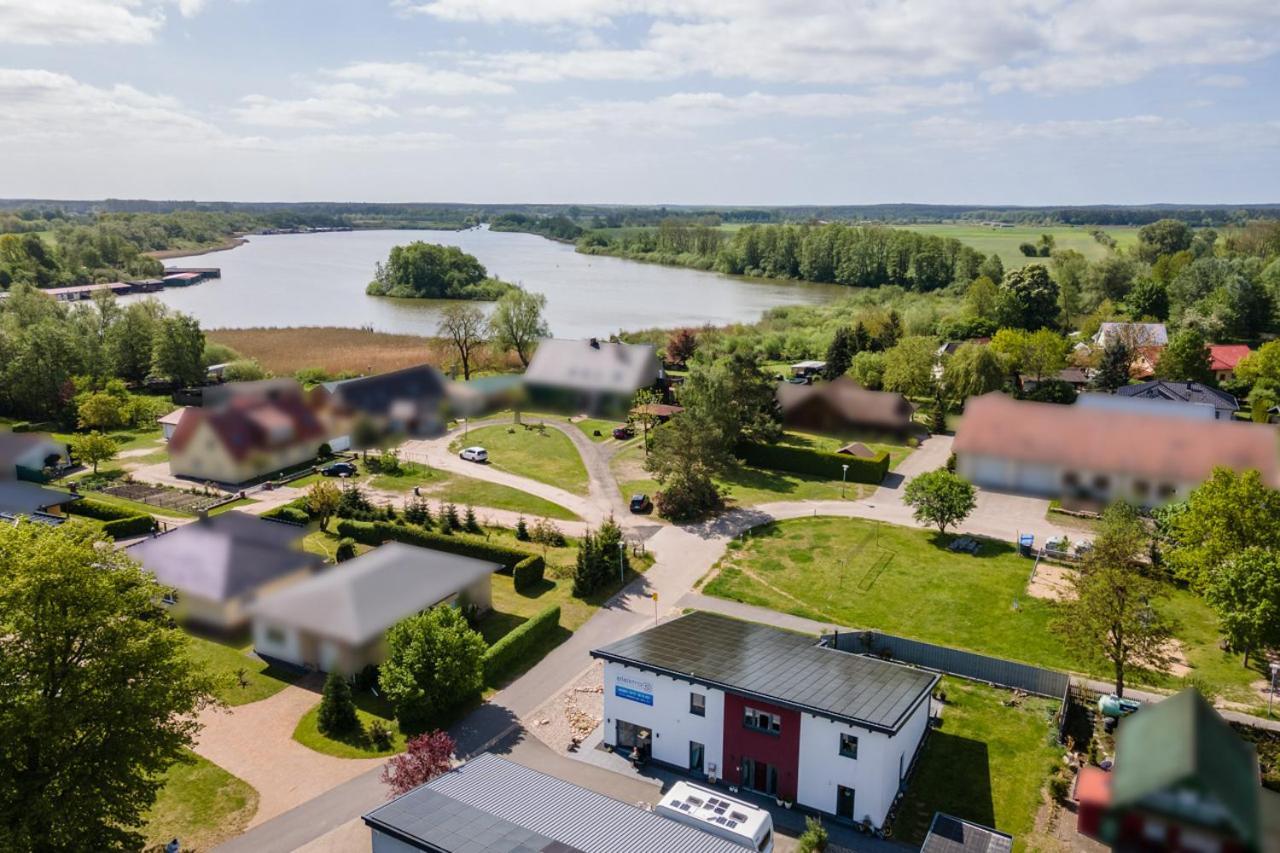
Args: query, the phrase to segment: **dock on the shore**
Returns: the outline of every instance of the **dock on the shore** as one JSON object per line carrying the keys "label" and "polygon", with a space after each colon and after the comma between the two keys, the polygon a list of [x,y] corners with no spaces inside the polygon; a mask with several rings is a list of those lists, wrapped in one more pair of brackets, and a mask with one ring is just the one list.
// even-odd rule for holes
{"label": "dock on the shore", "polygon": [[221,269],[217,267],[165,267],[163,281],[164,286],[187,286],[211,279],[221,278]]}

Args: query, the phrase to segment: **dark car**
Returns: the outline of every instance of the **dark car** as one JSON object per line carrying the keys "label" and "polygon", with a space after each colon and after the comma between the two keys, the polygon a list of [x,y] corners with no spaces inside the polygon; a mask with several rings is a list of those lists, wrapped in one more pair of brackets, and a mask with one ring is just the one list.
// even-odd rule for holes
{"label": "dark car", "polygon": [[633,428],[629,425],[624,425],[613,428],[612,435],[615,439],[624,440],[629,439],[634,436],[635,432]]}
{"label": "dark car", "polygon": [[320,473],[324,476],[329,477],[347,477],[356,475],[358,472],[355,464],[348,462],[336,462],[322,469]]}
{"label": "dark car", "polygon": [[649,513],[653,507],[652,503],[647,494],[640,493],[632,496],[630,500],[630,512],[637,514]]}

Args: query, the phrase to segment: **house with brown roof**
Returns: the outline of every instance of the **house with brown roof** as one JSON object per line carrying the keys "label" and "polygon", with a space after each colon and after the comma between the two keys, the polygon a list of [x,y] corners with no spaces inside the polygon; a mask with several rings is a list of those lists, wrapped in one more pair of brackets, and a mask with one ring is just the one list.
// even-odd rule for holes
{"label": "house with brown roof", "polygon": [[1020,401],[996,392],[969,400],[953,445],[959,474],[976,485],[988,489],[1091,502],[1123,499],[1147,507],[1183,498],[1220,466],[1239,471],[1257,470],[1268,485],[1280,487],[1280,466],[1274,429],[1258,424],[1172,417],[1140,411]]}
{"label": "house with brown roof", "polygon": [[834,380],[811,385],[779,384],[775,393],[784,424],[789,427],[821,433],[847,434],[853,432],[888,433],[902,436],[911,429],[914,406],[901,394],[867,390],[849,377],[843,376]]}
{"label": "house with brown roof", "polygon": [[168,445],[171,473],[176,476],[228,484],[240,484],[315,459],[320,446],[328,439],[328,432],[317,414],[307,403],[298,386],[296,390],[273,387],[268,393],[249,388],[243,393],[221,393],[213,406],[190,407],[183,413]]}

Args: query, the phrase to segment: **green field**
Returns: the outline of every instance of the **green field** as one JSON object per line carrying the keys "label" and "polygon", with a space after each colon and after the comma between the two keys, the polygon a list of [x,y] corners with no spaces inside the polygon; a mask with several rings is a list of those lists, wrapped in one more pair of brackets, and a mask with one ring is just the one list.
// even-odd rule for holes
{"label": "green field", "polygon": [[[793,613],[830,624],[867,628],[1056,669],[1090,673],[1106,679],[1110,671],[1101,660],[1084,660],[1069,650],[1052,626],[1061,611],[1057,603],[1028,596],[1024,591],[1031,565],[1008,543],[985,539],[977,556],[953,553],[945,548],[947,539],[929,531],[856,519],[821,517],[784,521],[756,529],[744,543],[735,543],[718,564],[719,573],[706,586],[705,593]],[[1208,689],[1230,700],[1257,704],[1249,685],[1260,673],[1242,666],[1240,657],[1220,651],[1216,617],[1203,601],[1186,591],[1170,587],[1162,609],[1172,619],[1194,676]],[[1179,687],[1178,680],[1160,673],[1130,671],[1129,681],[1165,687]]]}
{"label": "green field", "polygon": [[[994,227],[965,223],[897,226],[924,233],[954,238],[985,254],[997,253],[1006,268],[1020,267],[1033,262],[1049,263],[1049,258],[1032,258],[1023,255],[1018,248],[1021,243],[1036,243],[1041,234],[1052,234],[1057,249],[1074,249],[1093,261],[1106,256],[1110,250],[1089,233],[1092,227],[1071,225]],[[1117,240],[1119,248],[1136,244],[1138,228],[1134,227],[1108,227],[1101,229]]]}
{"label": "green field", "polygon": [[172,837],[180,838],[183,850],[205,851],[242,832],[257,810],[259,797],[253,787],[195,753],[189,753],[190,763],[176,763],[166,773],[156,801],[148,811],[143,832],[148,850],[161,849]]}
{"label": "green field", "polygon": [[1003,705],[1013,697],[1012,692],[949,677],[939,683],[948,700],[941,708],[942,726],[931,732],[894,822],[894,839],[916,846],[922,842],[935,812],[940,811],[1014,835],[1016,850],[1026,849],[1026,835],[1032,830],[1047,779],[1058,764],[1061,749],[1055,745],[1056,732],[1054,716],[1060,703],[1037,697],[1023,697],[1014,708]]}
{"label": "green field", "polygon": [[454,453],[466,446],[482,446],[488,451],[490,464],[497,469],[528,478],[579,494],[587,494],[588,486],[587,472],[578,451],[569,438],[554,429],[525,428],[519,425],[497,425],[471,430],[466,438],[459,437],[450,446]]}

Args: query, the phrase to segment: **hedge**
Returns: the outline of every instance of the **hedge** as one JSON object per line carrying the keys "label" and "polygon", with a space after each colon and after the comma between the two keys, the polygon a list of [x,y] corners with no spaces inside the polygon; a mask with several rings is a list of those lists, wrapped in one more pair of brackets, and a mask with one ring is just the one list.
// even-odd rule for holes
{"label": "hedge", "polygon": [[735,454],[748,465],[837,480],[841,479],[843,465],[848,465],[847,482],[879,484],[889,471],[889,454],[883,451],[868,459],[848,455],[789,446],[742,442],[735,448]]}
{"label": "hedge", "polygon": [[289,504],[285,504],[263,513],[261,517],[267,519],[280,520],[303,526],[309,525],[310,520],[310,516],[303,510]]}
{"label": "hedge", "polygon": [[146,535],[156,530],[156,522],[153,516],[143,514],[104,522],[103,531],[114,539],[122,539]]}
{"label": "hedge", "polygon": [[500,675],[508,671],[517,663],[528,658],[540,643],[554,635],[558,629],[561,610],[559,605],[552,605],[541,611],[508,633],[486,650],[483,657],[484,678],[491,683]]}
{"label": "hedge", "polygon": [[[363,522],[344,519],[337,524],[337,532],[340,537],[349,537],[361,543],[375,547],[390,540],[498,563],[508,572],[513,572],[516,566],[534,555],[529,552],[490,542],[478,536],[456,533],[451,535],[428,531],[418,527],[386,522]],[[542,566],[525,568],[524,574],[541,578]]]}
{"label": "hedge", "polygon": [[545,561],[543,557],[535,554],[527,557],[514,565],[512,572],[515,591],[524,591],[543,581],[545,566]]}
{"label": "hedge", "polygon": [[83,498],[78,501],[74,501],[68,505],[68,510],[71,514],[80,515],[90,518],[103,521],[112,521],[132,518],[139,514],[133,511],[125,509],[90,498]]}

